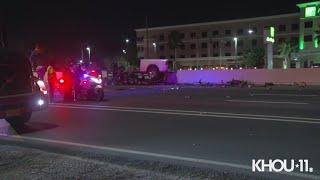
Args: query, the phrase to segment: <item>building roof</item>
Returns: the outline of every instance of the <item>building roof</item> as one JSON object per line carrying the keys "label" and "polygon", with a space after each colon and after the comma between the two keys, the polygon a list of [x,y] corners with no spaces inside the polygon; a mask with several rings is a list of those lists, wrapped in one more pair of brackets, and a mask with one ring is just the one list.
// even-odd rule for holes
{"label": "building roof", "polygon": [[[173,29],[189,27],[200,26],[205,26],[223,24],[234,23],[238,23],[252,21],[263,20],[276,19],[283,18],[296,17],[300,17],[300,13],[292,13],[288,14],[285,14],[269,16],[257,17],[253,18],[237,19],[222,21],[207,22],[201,23],[197,23],[178,25],[169,26],[153,27],[147,29],[149,30],[158,30]],[[143,31],[147,30],[145,29],[147,28],[141,28],[139,29],[135,29],[136,32]]]}
{"label": "building roof", "polygon": [[310,6],[316,6],[320,5],[320,1],[316,1],[314,2],[310,2],[297,4],[298,7],[300,8],[304,8]]}

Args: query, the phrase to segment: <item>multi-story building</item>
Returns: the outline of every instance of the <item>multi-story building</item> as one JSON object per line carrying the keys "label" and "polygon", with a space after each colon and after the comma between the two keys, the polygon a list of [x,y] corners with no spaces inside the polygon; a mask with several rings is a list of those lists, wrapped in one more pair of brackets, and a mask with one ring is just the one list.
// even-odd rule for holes
{"label": "multi-story building", "polygon": [[[156,27],[136,29],[138,54],[139,58],[149,58],[172,59],[176,58],[177,63],[183,67],[226,66],[230,66],[241,63],[243,53],[247,50],[259,47],[263,48],[266,46],[264,32],[267,27],[275,27],[275,42],[273,47],[274,51],[274,67],[281,67],[282,63],[279,59],[278,53],[279,45],[285,42],[289,42],[294,46],[300,47],[297,53],[293,53],[292,58],[292,66],[303,67],[309,67],[313,64],[320,63],[320,53],[318,47],[318,41],[316,33],[319,29],[320,11],[320,1],[300,4],[296,5],[301,9],[299,13],[286,14],[262,17],[212,22],[190,24],[160,27]],[[169,34],[173,31],[179,31],[183,44],[175,51],[169,48]]]}

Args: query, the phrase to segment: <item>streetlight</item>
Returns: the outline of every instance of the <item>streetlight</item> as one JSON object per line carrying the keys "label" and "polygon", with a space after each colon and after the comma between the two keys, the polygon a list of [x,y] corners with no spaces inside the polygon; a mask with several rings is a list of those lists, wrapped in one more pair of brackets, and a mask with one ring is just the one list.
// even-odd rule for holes
{"label": "streetlight", "polygon": [[89,62],[91,63],[91,49],[92,48],[88,47],[86,49],[88,52],[89,57],[88,55],[89,58]]}
{"label": "streetlight", "polygon": [[237,67],[237,50],[238,46],[237,48],[238,43],[238,39],[239,38],[235,37],[233,39],[235,43],[235,63]]}
{"label": "streetlight", "polygon": [[153,44],[152,44],[154,48],[154,52],[156,52],[156,49],[157,45],[154,41]]}
{"label": "streetlight", "polygon": [[131,41],[127,38],[125,41],[127,44]]}
{"label": "streetlight", "polygon": [[122,51],[125,55],[127,53],[125,49],[122,50]]}
{"label": "streetlight", "polygon": [[254,33],[255,32],[251,29],[249,29],[248,32],[250,35]]}

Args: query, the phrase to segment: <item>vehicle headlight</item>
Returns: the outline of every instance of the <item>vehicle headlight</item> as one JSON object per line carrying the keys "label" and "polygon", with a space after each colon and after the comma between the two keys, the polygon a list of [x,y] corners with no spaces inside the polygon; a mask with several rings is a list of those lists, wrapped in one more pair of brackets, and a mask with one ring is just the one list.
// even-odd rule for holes
{"label": "vehicle headlight", "polygon": [[39,99],[38,102],[37,102],[39,106],[43,106],[44,104],[45,103],[43,99]]}

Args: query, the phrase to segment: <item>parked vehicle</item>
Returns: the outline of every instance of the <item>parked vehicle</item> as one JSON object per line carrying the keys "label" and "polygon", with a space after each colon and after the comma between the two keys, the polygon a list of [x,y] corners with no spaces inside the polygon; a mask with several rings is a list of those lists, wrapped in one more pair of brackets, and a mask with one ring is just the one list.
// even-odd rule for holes
{"label": "parked vehicle", "polygon": [[20,125],[28,121],[31,117],[32,111],[37,110],[43,109],[47,102],[45,94],[41,93],[40,88],[36,80],[33,76],[31,65],[27,58],[22,55],[18,53],[11,52],[4,49],[0,49],[0,119],[6,119],[10,124],[15,125]]}
{"label": "parked vehicle", "polygon": [[169,60],[167,59],[141,59],[140,62],[140,72],[149,74],[150,80],[153,81],[159,81],[163,79],[165,73],[167,73],[169,69]]}

